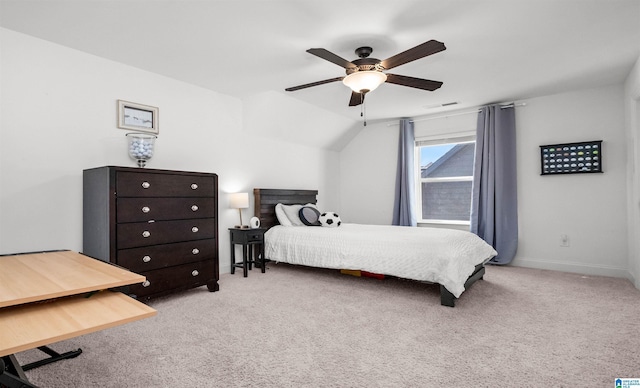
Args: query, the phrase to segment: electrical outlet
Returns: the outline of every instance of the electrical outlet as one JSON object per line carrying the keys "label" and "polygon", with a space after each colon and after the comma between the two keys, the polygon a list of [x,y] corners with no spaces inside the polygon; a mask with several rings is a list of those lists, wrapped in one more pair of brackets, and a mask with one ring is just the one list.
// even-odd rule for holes
{"label": "electrical outlet", "polygon": [[560,246],[563,247],[569,247],[570,245],[570,243],[569,236],[565,234],[561,234],[560,239]]}

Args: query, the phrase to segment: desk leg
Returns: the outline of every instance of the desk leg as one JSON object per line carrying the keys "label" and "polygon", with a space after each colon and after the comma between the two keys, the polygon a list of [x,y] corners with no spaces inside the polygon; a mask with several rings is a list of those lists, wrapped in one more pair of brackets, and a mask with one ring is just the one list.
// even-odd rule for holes
{"label": "desk leg", "polygon": [[37,388],[36,386],[28,382],[23,369],[19,364],[14,355],[9,355],[0,358],[0,386],[10,388]]}
{"label": "desk leg", "polygon": [[25,371],[45,365],[65,359],[74,358],[78,356],[82,353],[81,349],[66,352],[61,354],[46,346],[41,346],[43,347],[38,347],[38,349],[50,356],[44,359],[27,364],[21,367]]}

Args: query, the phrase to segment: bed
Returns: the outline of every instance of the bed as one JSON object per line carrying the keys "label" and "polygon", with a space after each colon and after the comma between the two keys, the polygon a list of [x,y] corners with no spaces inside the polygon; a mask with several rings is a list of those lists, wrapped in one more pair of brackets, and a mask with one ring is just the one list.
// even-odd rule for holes
{"label": "bed", "polygon": [[439,284],[441,305],[454,307],[456,299],[472,284],[483,277],[485,270],[484,265],[497,254],[495,250],[474,234],[464,231],[439,228],[424,228],[378,225],[369,225],[344,223],[334,228],[315,226],[284,226],[279,224],[275,209],[277,204],[290,205],[316,204],[317,190],[254,189],[255,215],[260,219],[261,227],[268,229],[265,235],[265,260],[314,267],[360,271],[418,281]]}

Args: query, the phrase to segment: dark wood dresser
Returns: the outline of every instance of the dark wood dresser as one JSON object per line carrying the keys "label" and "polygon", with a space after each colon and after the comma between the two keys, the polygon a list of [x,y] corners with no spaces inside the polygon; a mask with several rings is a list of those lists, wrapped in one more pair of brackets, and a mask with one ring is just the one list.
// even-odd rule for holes
{"label": "dark wood dresser", "polygon": [[113,263],[145,276],[147,281],[139,285],[131,286],[130,293],[141,299],[148,299],[177,291],[206,285],[211,292],[219,290],[218,235],[218,182],[216,174],[126,167],[104,166],[83,171],[83,254]]}

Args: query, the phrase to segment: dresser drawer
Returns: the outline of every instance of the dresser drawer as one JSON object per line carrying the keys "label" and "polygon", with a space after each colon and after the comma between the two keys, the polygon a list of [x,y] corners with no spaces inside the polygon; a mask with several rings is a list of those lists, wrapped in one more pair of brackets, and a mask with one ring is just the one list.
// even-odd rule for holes
{"label": "dresser drawer", "polygon": [[208,198],[195,197],[191,198],[129,198],[117,198],[117,217],[116,221],[119,223],[128,222],[136,222],[154,220],[170,220],[200,218],[211,218],[215,217],[215,202]]}
{"label": "dresser drawer", "polygon": [[216,219],[212,218],[200,219],[131,223],[117,224],[116,230],[117,250],[129,248],[196,240],[214,238],[217,232]]}
{"label": "dresser drawer", "polygon": [[240,244],[256,242],[262,242],[264,237],[265,229],[239,229],[231,228],[231,240],[232,244]]}
{"label": "dresser drawer", "polygon": [[215,184],[214,179],[210,176],[167,174],[152,173],[150,172],[128,172],[118,171],[116,174],[116,192],[118,197],[213,197],[215,194]]}
{"label": "dresser drawer", "polygon": [[204,285],[209,281],[216,278],[216,272],[215,261],[211,260],[198,262],[141,273],[146,277],[146,282],[141,284],[133,285],[130,288],[130,293],[137,295],[139,297],[160,293],[165,293],[168,291],[178,289],[185,289]]}
{"label": "dresser drawer", "polygon": [[216,247],[216,239],[194,240],[193,241],[144,247],[119,250],[117,256],[117,264],[134,272],[139,273],[175,265],[179,265],[187,263],[205,260],[217,260]]}

